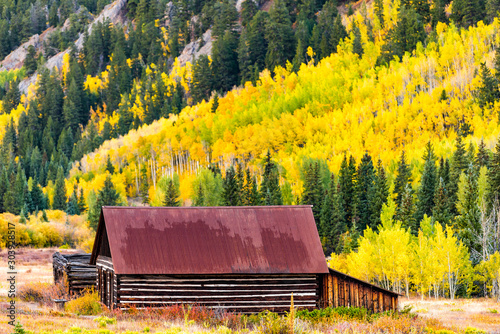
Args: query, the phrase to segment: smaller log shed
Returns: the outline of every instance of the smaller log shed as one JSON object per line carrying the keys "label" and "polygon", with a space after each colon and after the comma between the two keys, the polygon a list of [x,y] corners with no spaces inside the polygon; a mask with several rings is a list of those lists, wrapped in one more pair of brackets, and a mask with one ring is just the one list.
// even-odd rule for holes
{"label": "smaller log shed", "polygon": [[74,294],[81,293],[83,290],[95,287],[96,283],[97,272],[96,265],[89,265],[91,254],[84,253],[72,254],[62,254],[56,251],[53,255],[53,267],[54,283],[61,282],[65,277],[69,294]]}
{"label": "smaller log shed", "polygon": [[311,309],[328,306],[364,306],[375,311],[397,308],[397,294],[328,269],[310,206],[266,206],[262,207],[182,207],[178,208],[110,207],[102,208],[90,263],[97,265],[97,288],[102,302],[110,308],[145,307],[157,307],[178,304],[194,304],[236,312],[251,313],[267,310],[282,312],[289,310],[292,292],[296,307]]}

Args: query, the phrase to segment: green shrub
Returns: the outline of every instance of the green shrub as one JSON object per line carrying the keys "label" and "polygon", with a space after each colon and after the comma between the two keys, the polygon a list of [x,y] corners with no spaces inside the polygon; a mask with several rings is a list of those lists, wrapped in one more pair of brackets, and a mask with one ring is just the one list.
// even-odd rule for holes
{"label": "green shrub", "polygon": [[94,321],[98,323],[100,327],[105,327],[109,324],[116,324],[116,318],[109,318],[105,316],[101,316],[94,319]]}
{"label": "green shrub", "polygon": [[471,327],[467,327],[465,330],[464,334],[486,334],[486,331],[485,331]]}
{"label": "green shrub", "polygon": [[288,334],[288,324],[285,318],[275,313],[268,311],[264,311],[266,312],[259,313],[260,323],[256,328],[256,333],[267,334]]}
{"label": "green shrub", "polygon": [[15,325],[13,334],[27,334],[27,333],[23,328],[22,326],[19,322]]}
{"label": "green shrub", "polygon": [[348,307],[342,307],[332,308],[328,307],[323,309],[316,309],[312,311],[305,310],[301,310],[297,311],[297,318],[315,323],[327,322],[332,319],[341,317],[346,319],[367,320],[369,319],[369,315],[368,310],[364,308]]}

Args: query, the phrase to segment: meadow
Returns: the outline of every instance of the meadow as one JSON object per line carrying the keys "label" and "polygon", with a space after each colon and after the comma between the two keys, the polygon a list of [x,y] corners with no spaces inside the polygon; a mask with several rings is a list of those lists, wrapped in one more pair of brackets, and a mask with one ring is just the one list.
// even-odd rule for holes
{"label": "meadow", "polygon": [[[6,316],[7,296],[6,272],[0,273],[0,306],[2,317],[0,324],[0,333],[26,333],[47,334],[66,333],[71,334],[166,333],[438,333],[442,334],[461,333],[500,333],[500,302],[490,299],[445,299],[401,297],[399,305],[400,312],[394,313],[368,314],[366,310],[354,308],[343,308],[308,311],[292,309],[287,314],[281,315],[269,312],[265,312],[255,315],[242,315],[207,309],[195,306],[177,306],[153,310],[149,309],[143,310],[132,309],[127,311],[109,310],[99,303],[97,293],[89,293],[79,298],[66,295],[63,285],[53,285],[52,268],[52,254],[56,251],[67,253],[75,252],[74,249],[47,248],[43,249],[19,248],[17,252],[18,278],[16,306],[17,306],[17,319],[21,325],[16,329],[8,325]],[[53,299],[62,297],[70,299],[63,310],[54,304]],[[1,250],[2,263],[6,262],[6,250]]]}

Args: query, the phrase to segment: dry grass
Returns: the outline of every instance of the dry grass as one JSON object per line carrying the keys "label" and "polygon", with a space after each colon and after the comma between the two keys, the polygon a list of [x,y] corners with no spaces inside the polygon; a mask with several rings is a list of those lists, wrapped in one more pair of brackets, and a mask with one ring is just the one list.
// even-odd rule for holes
{"label": "dry grass", "polygon": [[[52,267],[52,254],[56,251],[71,253],[75,250],[43,249],[19,249],[17,258],[19,275],[18,292],[24,291],[28,296],[32,294],[38,297],[38,302],[17,301],[18,319],[23,325],[24,329],[37,333],[53,333],[59,330],[63,333],[73,328],[79,328],[92,333],[106,333],[107,329],[113,333],[138,332],[165,333],[287,333],[291,319],[276,316],[246,317],[203,309],[189,309],[179,306],[161,310],[134,310],[126,312],[103,310],[102,317],[78,315],[58,309],[49,301],[61,291],[53,286]],[[319,323],[313,323],[296,318],[294,324],[295,333],[383,333],[442,334],[454,332],[466,334],[466,327],[473,327],[493,333],[500,333],[500,314],[494,311],[500,311],[500,304],[487,299],[465,300],[426,300],[401,298],[401,307],[410,304],[419,316],[405,315],[401,316],[385,315],[367,320],[355,320],[351,318],[333,317]],[[0,322],[0,333],[11,333],[12,329],[4,316],[7,305],[5,295],[6,279],[4,270],[0,275],[0,312],[2,316]],[[0,256],[5,262],[5,251],[1,251]]]}
{"label": "dry grass", "polygon": [[400,301],[400,306],[413,305],[413,311],[423,318],[430,319],[439,319],[442,324],[446,326],[458,329],[464,329],[468,327],[474,327],[492,333],[500,333],[500,313],[494,313],[500,311],[500,304],[494,300],[485,298],[477,299],[459,299],[455,300],[443,299],[435,299],[431,298],[422,300],[419,298],[411,298],[409,299],[402,297]]}
{"label": "dry grass", "polygon": [[[18,273],[17,278],[17,286],[18,292],[25,284],[33,282],[53,284],[52,255],[54,252],[58,251],[64,254],[75,253],[79,251],[73,250],[52,248],[40,249],[24,248],[16,249],[16,268]],[[6,270],[0,270],[0,296],[6,296],[7,292],[7,275]],[[7,250],[5,249],[0,251],[0,263],[7,263]]]}

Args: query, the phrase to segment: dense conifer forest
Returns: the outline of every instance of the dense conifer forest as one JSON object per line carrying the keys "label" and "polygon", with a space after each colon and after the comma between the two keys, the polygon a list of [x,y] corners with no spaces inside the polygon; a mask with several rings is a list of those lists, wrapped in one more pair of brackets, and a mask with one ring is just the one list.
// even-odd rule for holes
{"label": "dense conifer forest", "polygon": [[[22,69],[0,70],[0,211],[18,215],[23,223],[49,210],[62,210],[69,216],[83,214],[91,229],[96,229],[101,205],[201,206],[311,204],[325,253],[334,255],[340,268],[397,290],[414,288],[421,293],[476,295],[499,294],[500,276],[479,284],[471,270],[454,274],[458,282],[435,278],[449,283],[411,281],[402,274],[396,278],[356,270],[356,256],[375,259],[364,253],[385,231],[399,231],[410,249],[420,240],[433,240],[433,235],[446,235],[459,253],[466,248],[469,268],[495,268],[500,244],[500,156],[499,125],[500,69],[499,0],[412,1],[381,0],[349,2],[330,0],[219,1],[213,0],[129,0],[120,12],[122,23],[113,23],[108,19],[96,20],[99,14],[118,5],[104,0],[0,0],[0,60],[9,61],[9,54],[38,34],[44,41],[27,46]],[[62,55],[60,66],[48,66],[56,55]]]}

